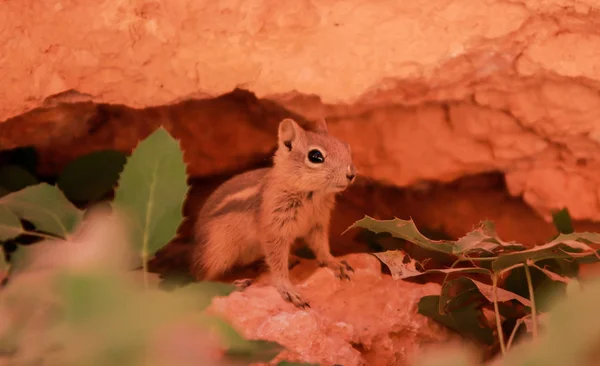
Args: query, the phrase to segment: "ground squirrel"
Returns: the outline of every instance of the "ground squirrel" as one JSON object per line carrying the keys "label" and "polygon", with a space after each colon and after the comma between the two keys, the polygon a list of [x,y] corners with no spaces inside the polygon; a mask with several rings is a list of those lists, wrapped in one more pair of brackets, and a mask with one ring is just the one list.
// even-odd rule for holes
{"label": "ground squirrel", "polygon": [[328,238],[330,215],[335,203],[335,194],[344,191],[354,180],[356,175],[349,145],[328,134],[326,122],[321,119],[313,131],[305,130],[290,118],[281,121],[278,130],[278,147],[274,155],[272,167],[253,170],[237,175],[223,183],[208,198],[198,216],[194,229],[196,243],[192,258],[192,270],[197,279],[213,280],[235,265],[246,265],[263,258],[270,269],[272,282],[284,299],[299,307],[309,306],[294,288],[290,281],[288,264],[291,246],[300,237],[314,253],[319,264],[335,271],[337,277],[349,279],[348,272],[354,270],[344,261],[339,261],[331,255]]}

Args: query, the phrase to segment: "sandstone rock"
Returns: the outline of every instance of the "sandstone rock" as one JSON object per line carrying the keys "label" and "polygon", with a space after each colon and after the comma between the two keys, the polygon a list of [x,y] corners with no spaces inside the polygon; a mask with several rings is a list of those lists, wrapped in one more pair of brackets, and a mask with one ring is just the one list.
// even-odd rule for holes
{"label": "sandstone rock", "polygon": [[[504,173],[512,195],[520,196],[548,221],[551,211],[567,206],[575,219],[600,220],[600,180],[595,172],[600,168],[599,126],[600,106],[600,73],[598,65],[600,13],[594,0],[485,1],[445,0],[402,2],[325,1],[303,0],[292,4],[275,0],[227,1],[202,1],[126,0],[119,2],[85,0],[71,5],[59,0],[4,2],[0,14],[0,81],[5,87],[0,92],[0,120],[9,119],[43,105],[52,106],[61,101],[122,104],[134,108],[151,107],[197,97],[218,96],[240,86],[310,119],[323,116],[332,121],[332,130],[353,144],[360,174],[396,186],[408,186],[424,180],[449,181],[465,175],[496,171]],[[239,144],[239,152],[221,156],[218,169],[202,169],[192,164],[194,175],[242,167],[228,161],[267,152],[273,132],[250,130],[245,123],[236,124],[238,140],[206,128],[208,122],[192,117],[182,125],[175,123],[172,130],[182,135],[191,132],[197,146]],[[37,122],[27,121],[23,131],[44,130],[43,144],[58,146],[52,153],[86,145],[87,124],[63,115],[58,118],[47,116]],[[104,134],[105,146],[128,148],[154,126],[139,120],[152,117],[150,112],[137,115],[126,112],[118,125],[119,134]],[[190,148],[189,156],[208,162],[212,156],[201,155],[207,150]],[[72,125],[72,140],[59,138],[63,123]],[[245,119],[238,115],[226,120]]]}
{"label": "sandstone rock", "polygon": [[172,105],[138,110],[126,106],[86,103],[68,104],[53,108],[40,108],[0,124],[0,148],[5,149],[27,146],[34,146],[40,154],[38,173],[51,176],[59,174],[66,164],[77,157],[93,151],[112,149],[128,153],[143,139],[162,124],[174,137],[180,140],[190,176],[215,175],[246,168],[250,165],[265,160],[276,146],[277,127],[280,120],[287,117],[294,118],[304,125],[311,127],[305,119],[268,100],[259,100],[251,92],[235,90],[220,97],[200,100],[189,100]]}
{"label": "sandstone rock", "polygon": [[339,281],[329,269],[316,267],[315,261],[304,261],[291,271],[291,277],[299,292],[309,301],[311,309],[301,310],[284,301],[272,286],[265,286],[267,275],[259,277],[257,282],[242,292],[234,292],[228,296],[214,299],[209,311],[224,317],[246,337],[279,342],[289,350],[281,353],[272,364],[283,359],[327,365],[341,364],[345,366],[362,365],[405,365],[413,354],[423,346],[458,340],[459,336],[417,313],[416,306],[421,296],[439,294],[440,286],[432,283],[424,285],[392,280],[391,276],[382,274],[380,261],[369,254],[353,254],[345,257],[355,270],[351,281]]}

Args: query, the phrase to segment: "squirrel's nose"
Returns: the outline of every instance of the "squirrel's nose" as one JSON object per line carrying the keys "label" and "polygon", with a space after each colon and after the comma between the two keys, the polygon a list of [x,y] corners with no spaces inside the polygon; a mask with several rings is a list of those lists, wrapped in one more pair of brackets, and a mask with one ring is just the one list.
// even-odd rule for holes
{"label": "squirrel's nose", "polygon": [[353,165],[349,165],[347,171],[346,176],[349,181],[351,181],[355,178],[356,174],[356,171],[354,166]]}

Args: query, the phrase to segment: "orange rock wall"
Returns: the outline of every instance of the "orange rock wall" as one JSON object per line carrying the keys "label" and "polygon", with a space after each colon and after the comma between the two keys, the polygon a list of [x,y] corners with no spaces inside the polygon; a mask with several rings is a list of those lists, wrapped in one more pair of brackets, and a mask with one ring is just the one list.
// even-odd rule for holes
{"label": "orange rock wall", "polygon": [[0,4],[0,111],[0,122],[44,104],[47,98],[74,88],[93,101],[140,107],[164,104],[195,96],[218,95],[240,87],[276,101],[307,118],[328,117],[333,132],[351,142],[360,173],[386,183],[405,186],[426,179],[448,181],[467,174],[489,171],[504,171],[511,194],[520,195],[544,216],[556,208],[568,206],[574,218],[600,220],[600,58],[600,5],[597,0],[417,0],[413,1],[255,0],[154,0],[79,0],[20,0]]}

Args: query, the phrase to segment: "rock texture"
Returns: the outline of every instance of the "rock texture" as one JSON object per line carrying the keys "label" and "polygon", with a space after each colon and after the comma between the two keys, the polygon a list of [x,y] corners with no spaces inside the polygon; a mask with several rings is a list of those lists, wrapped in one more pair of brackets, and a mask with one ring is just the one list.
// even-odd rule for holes
{"label": "rock texture", "polygon": [[334,132],[352,142],[361,174],[382,182],[403,186],[430,179],[448,181],[464,175],[490,171],[504,172],[511,194],[520,195],[546,218],[553,209],[567,206],[576,219],[600,219],[600,179],[596,173],[600,166],[600,68],[597,60],[600,53],[600,13],[596,0],[473,1],[463,0],[418,0],[413,2],[306,0],[291,3],[274,0],[182,1],[142,0],[68,2],[67,0],[3,2],[0,13],[0,81],[5,87],[0,92],[0,120],[8,119],[42,105],[53,105],[62,101],[90,101],[123,104],[135,108],[170,103],[194,96],[217,96],[239,86],[276,101],[309,119],[324,116],[331,120]]}
{"label": "rock texture", "polygon": [[440,286],[432,283],[424,285],[392,280],[391,276],[382,274],[380,261],[369,254],[356,254],[345,257],[356,270],[351,281],[340,281],[326,268],[315,268],[317,263],[305,262],[293,269],[291,275],[299,291],[312,306],[309,310],[301,310],[284,301],[272,286],[262,286],[261,282],[266,281],[266,277],[259,277],[258,282],[242,292],[234,292],[227,297],[215,298],[209,310],[224,317],[247,338],[275,341],[289,349],[281,353],[271,364],[284,360],[330,365],[337,364],[347,366],[370,365],[408,365],[413,355],[423,347],[460,340],[458,336],[416,312],[416,305],[422,296],[439,294]]}

